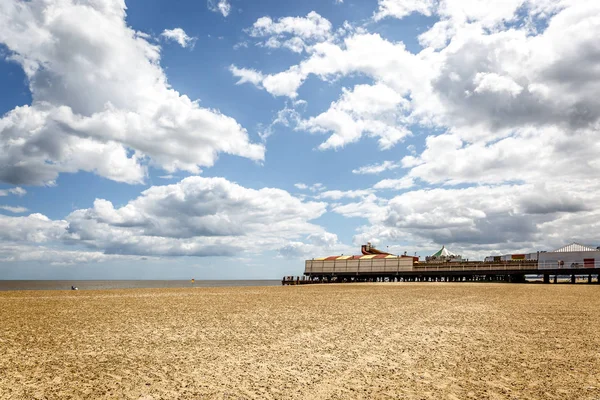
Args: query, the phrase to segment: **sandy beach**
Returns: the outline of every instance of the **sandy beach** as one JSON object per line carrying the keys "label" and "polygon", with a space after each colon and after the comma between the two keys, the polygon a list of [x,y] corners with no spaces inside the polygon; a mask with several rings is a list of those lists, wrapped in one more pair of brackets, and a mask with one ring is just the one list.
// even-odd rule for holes
{"label": "sandy beach", "polygon": [[211,398],[224,399],[388,399],[600,399],[600,285],[578,285],[431,283],[386,283],[268,287],[109,290],[105,291],[32,291],[0,292],[0,399],[132,398],[137,399]]}

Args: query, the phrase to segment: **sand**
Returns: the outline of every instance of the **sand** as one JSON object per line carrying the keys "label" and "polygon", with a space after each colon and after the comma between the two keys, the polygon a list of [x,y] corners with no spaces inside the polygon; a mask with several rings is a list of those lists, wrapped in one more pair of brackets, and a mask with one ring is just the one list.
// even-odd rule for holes
{"label": "sand", "polygon": [[568,285],[453,283],[386,283],[264,287],[111,290],[107,291],[80,291],[0,292],[0,399],[48,398],[223,399],[600,399],[600,285]]}

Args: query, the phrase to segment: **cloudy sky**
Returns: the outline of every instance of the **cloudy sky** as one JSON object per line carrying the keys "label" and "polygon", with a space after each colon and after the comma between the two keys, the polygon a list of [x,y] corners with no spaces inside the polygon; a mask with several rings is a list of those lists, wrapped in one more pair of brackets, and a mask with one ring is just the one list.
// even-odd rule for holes
{"label": "cloudy sky", "polygon": [[223,279],[274,278],[303,272],[303,258],[358,252],[360,244],[370,241],[395,253],[429,255],[443,245],[473,260],[491,254],[553,249],[571,241],[600,245],[600,2],[593,0],[343,0],[271,1],[211,0],[166,2],[158,0],[2,0],[0,8],[0,278],[170,278]]}

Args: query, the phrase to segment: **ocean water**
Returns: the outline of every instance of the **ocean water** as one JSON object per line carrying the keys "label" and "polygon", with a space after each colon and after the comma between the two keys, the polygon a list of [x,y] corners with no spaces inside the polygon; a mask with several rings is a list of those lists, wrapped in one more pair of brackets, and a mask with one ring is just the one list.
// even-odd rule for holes
{"label": "ocean water", "polygon": [[189,280],[0,280],[0,291],[17,290],[70,290],[72,285],[81,290],[94,290],[117,289],[140,288],[176,288],[209,287],[256,286],[274,286],[281,285],[281,280],[197,280],[193,283]]}

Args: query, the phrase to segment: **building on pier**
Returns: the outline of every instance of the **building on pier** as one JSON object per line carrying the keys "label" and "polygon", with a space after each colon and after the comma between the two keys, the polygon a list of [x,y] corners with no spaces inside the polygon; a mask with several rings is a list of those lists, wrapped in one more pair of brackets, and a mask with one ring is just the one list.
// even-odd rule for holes
{"label": "building on pier", "polygon": [[455,254],[449,250],[443,245],[441,249],[432,255],[427,257],[426,258],[426,262],[430,263],[449,262],[457,262],[464,261],[461,255]]}
{"label": "building on pier", "polygon": [[539,252],[538,265],[539,269],[548,269],[557,268],[564,269],[591,268],[600,268],[600,248],[588,246],[577,243],[572,243],[550,252]]}

